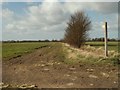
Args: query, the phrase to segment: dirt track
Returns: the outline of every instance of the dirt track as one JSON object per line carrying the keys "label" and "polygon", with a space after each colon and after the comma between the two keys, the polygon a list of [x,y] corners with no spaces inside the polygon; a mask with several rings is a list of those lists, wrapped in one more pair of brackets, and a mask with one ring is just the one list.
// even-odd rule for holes
{"label": "dirt track", "polygon": [[116,88],[118,83],[117,80],[117,67],[109,65],[103,66],[99,66],[94,64],[90,65],[89,65],[82,63],[77,64],[73,65],[69,65],[64,63],[62,59],[64,59],[65,58],[61,56],[59,57],[58,55],[61,49],[62,49],[61,46],[55,45],[51,46],[45,47],[44,48],[38,49],[34,52],[27,54],[17,58],[14,58],[10,60],[3,60],[3,83],[6,84],[10,84],[14,86],[19,86],[24,84],[31,85],[35,85],[39,87],[40,88],[58,88],[56,87],[63,88],[86,88],[108,88],[113,87],[111,88]]}

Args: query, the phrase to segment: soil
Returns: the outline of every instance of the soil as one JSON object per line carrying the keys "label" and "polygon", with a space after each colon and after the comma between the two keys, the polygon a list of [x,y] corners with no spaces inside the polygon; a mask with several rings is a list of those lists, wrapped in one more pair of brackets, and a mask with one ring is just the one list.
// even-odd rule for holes
{"label": "soil", "polygon": [[52,45],[54,46],[49,46],[38,49],[35,51],[31,53],[26,54],[19,57],[14,58],[9,60],[10,59],[4,59],[3,57],[2,68],[3,72],[2,73],[2,80],[5,85],[8,84],[9,84],[15,87],[20,86],[24,84],[30,85],[34,85],[38,87],[39,88],[117,88],[118,82],[118,73],[117,66],[114,66],[110,64],[104,65],[87,64],[79,62],[78,64],[72,64],[74,65],[64,63],[62,59],[57,52],[63,48],[58,48],[57,45]]}

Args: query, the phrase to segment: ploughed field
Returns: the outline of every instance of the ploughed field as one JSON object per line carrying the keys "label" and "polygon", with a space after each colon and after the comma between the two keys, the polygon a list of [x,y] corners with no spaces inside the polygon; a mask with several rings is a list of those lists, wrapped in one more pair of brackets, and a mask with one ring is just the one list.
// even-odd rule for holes
{"label": "ploughed field", "polygon": [[31,42],[27,43],[3,43],[2,48],[2,68],[3,72],[2,73],[3,77],[2,79],[3,83],[2,84],[3,88],[10,88],[8,87],[17,88],[108,88],[112,87],[113,88],[117,88],[118,82],[118,70],[119,58],[120,56],[117,51],[118,51],[118,46],[117,42],[112,42],[108,43],[109,45],[109,57],[107,58],[104,57],[104,53],[103,42],[87,42],[86,45],[78,49],[72,47],[67,44],[59,42]]}

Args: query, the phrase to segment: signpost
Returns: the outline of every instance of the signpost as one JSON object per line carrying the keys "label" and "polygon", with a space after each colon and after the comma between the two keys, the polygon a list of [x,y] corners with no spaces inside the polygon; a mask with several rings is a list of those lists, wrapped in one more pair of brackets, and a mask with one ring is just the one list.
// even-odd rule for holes
{"label": "signpost", "polygon": [[105,22],[104,30],[105,28],[104,32],[105,30],[105,41],[104,39],[105,43],[105,57],[108,57],[108,52],[107,39],[108,35],[107,30],[107,22]]}

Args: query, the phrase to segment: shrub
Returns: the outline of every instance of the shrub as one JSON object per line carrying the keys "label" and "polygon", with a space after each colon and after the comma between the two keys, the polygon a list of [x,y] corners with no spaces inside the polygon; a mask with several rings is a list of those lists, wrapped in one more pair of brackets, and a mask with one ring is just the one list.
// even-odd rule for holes
{"label": "shrub", "polygon": [[68,23],[67,22],[67,26],[64,39],[65,42],[75,47],[80,48],[84,43],[87,39],[88,33],[87,33],[91,28],[91,22],[88,16],[87,17],[83,11],[79,11],[75,12],[72,16],[71,14],[71,17]]}

